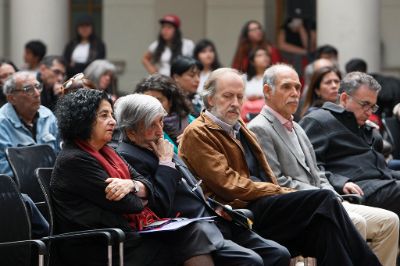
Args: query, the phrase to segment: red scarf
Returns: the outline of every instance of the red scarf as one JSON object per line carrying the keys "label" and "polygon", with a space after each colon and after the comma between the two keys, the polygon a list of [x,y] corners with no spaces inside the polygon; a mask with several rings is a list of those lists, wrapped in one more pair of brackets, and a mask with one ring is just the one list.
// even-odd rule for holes
{"label": "red scarf", "polygon": [[[74,141],[78,147],[87,152],[96,159],[108,174],[110,177],[124,179],[131,179],[130,173],[128,168],[126,164],[114,150],[110,147],[106,145],[102,147],[99,151],[94,150],[87,142],[79,140]],[[151,223],[161,219],[155,214],[146,206],[140,213],[134,214],[131,213],[125,214],[132,229],[140,231],[145,226],[150,223]]]}

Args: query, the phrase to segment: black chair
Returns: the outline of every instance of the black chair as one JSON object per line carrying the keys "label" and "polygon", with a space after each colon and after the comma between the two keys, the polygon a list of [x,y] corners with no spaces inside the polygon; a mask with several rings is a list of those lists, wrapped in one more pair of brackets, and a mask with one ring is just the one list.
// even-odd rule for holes
{"label": "black chair", "polygon": [[0,175],[0,240],[0,265],[20,265],[22,266],[31,264],[31,250],[32,246],[36,247],[38,255],[37,259],[38,265],[42,266],[44,262],[44,256],[46,253],[46,246],[42,240],[31,240],[31,230],[29,216],[21,195],[14,181],[8,176],[4,175]]}
{"label": "black chair", "polygon": [[[53,236],[54,222],[54,215],[53,217],[50,189],[50,185],[52,172],[53,168],[37,168],[34,173],[45,199],[45,204],[47,211],[49,214],[49,220],[48,220],[50,228],[50,237]],[[112,242],[110,243],[113,244],[118,245],[119,259],[119,265],[122,266],[124,265],[124,252],[123,254],[124,247],[125,233],[121,229],[115,228],[105,228],[101,229],[98,229],[82,231],[61,234],[64,235],[68,235],[72,236],[77,234],[78,235],[95,233],[100,232],[98,233],[105,232],[110,234]],[[112,246],[108,245],[107,249],[107,253],[108,265],[112,265]],[[57,258],[51,257],[51,251],[49,255],[50,259],[49,264],[54,265],[58,265]],[[49,249],[52,247],[49,243]]]}
{"label": "black chair", "polygon": [[392,145],[392,151],[393,159],[400,159],[400,123],[397,117],[390,117],[388,118],[383,118],[382,121],[387,137],[387,139]]}
{"label": "black chair", "polygon": [[27,194],[33,201],[46,219],[50,215],[46,212],[45,203],[45,198],[34,174],[35,169],[39,167],[53,167],[55,162],[56,156],[54,150],[48,145],[32,145],[34,146],[14,147],[10,147],[6,149],[6,156],[13,172],[15,181],[21,192]]}

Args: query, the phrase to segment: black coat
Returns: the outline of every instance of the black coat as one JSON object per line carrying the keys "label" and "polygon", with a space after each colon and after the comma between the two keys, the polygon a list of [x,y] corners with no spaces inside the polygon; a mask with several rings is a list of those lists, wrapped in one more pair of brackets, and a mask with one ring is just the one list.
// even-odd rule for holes
{"label": "black coat", "polygon": [[194,177],[190,177],[191,174],[182,161],[176,155],[174,159],[177,168],[181,169],[181,172],[168,166],[160,165],[158,157],[148,149],[142,148],[134,144],[125,142],[122,142],[118,145],[117,150],[123,158],[141,174],[153,183],[154,193],[154,205],[150,207],[158,214],[163,217],[175,217],[178,213],[184,217],[199,217],[215,215],[212,209],[206,203],[204,199],[200,187],[197,191],[192,191],[195,182]]}
{"label": "black coat", "polygon": [[381,147],[382,139],[378,132],[367,126],[359,127],[353,113],[347,111],[341,106],[331,103],[325,103],[321,109],[312,112],[303,118],[299,123],[303,128],[308,136],[314,148],[319,166],[324,170],[328,172],[327,175],[330,182],[339,193],[343,193],[343,187],[346,182],[353,182],[359,185],[363,190],[366,198],[381,188],[393,182],[400,177],[399,173],[389,169],[382,154],[377,150]]}
{"label": "black coat", "polygon": [[[128,232],[132,230],[123,214],[140,212],[143,208],[142,201],[132,192],[119,201],[111,201],[106,199],[105,194],[106,183],[104,182],[109,176],[96,159],[73,144],[66,144],[57,157],[51,180],[50,191],[53,201],[53,208],[55,216],[55,233],[59,233],[97,228],[116,227]],[[56,250],[60,261],[57,260],[58,265],[106,265],[105,241],[101,239],[86,239],[58,242]],[[161,258],[160,250],[168,250],[159,240],[141,238],[131,232],[126,238],[130,240],[125,242],[125,265],[146,265],[155,258]],[[152,185],[129,166],[132,178],[145,184],[150,193],[149,200],[152,201]],[[113,259],[117,258],[117,250],[114,250]]]}

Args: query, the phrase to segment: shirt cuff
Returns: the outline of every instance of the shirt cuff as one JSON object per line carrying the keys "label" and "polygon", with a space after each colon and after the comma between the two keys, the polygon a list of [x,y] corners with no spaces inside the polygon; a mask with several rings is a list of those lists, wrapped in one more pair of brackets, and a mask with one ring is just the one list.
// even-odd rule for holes
{"label": "shirt cuff", "polygon": [[175,163],[171,161],[159,161],[159,165],[162,165],[170,167],[175,169]]}

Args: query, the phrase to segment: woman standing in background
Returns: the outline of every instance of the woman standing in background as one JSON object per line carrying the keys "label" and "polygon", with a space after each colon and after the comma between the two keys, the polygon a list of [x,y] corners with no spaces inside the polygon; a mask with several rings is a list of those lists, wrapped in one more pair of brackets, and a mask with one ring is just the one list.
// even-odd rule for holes
{"label": "woman standing in background", "polygon": [[157,72],[161,74],[169,76],[170,74],[170,68],[171,64],[179,55],[192,56],[194,45],[193,41],[182,38],[182,34],[180,30],[180,26],[181,22],[179,17],[175,15],[166,15],[159,21],[161,25],[161,29],[157,40],[150,44],[148,51],[144,55],[142,61],[145,68],[148,72],[150,74]]}

